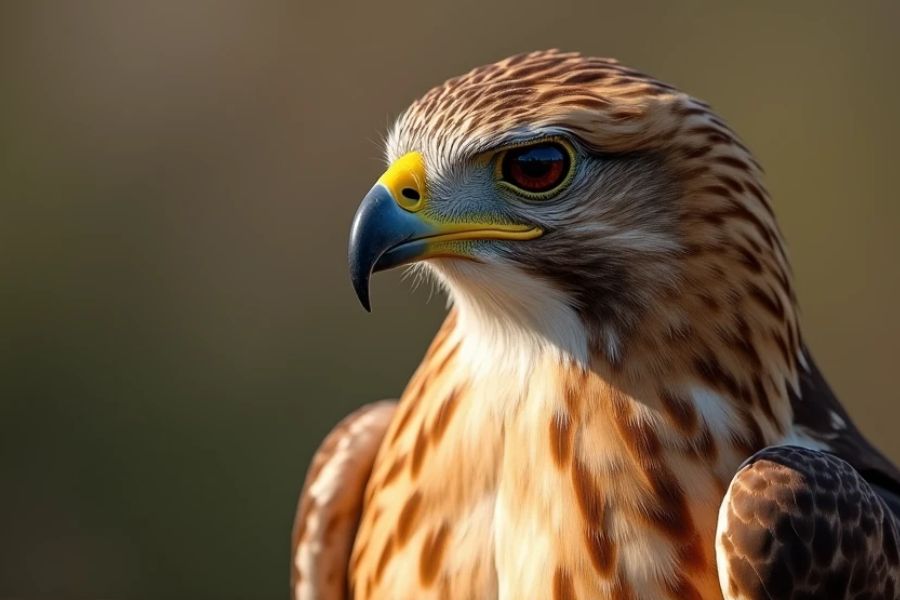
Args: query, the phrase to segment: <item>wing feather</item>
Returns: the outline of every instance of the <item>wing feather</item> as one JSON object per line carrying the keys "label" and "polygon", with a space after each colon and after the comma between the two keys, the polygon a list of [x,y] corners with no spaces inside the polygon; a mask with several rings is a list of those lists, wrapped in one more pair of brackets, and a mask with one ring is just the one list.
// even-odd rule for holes
{"label": "wing feather", "polygon": [[745,600],[817,598],[874,598],[895,599],[900,591],[900,557],[898,553],[898,522],[885,500],[849,463],[831,454],[794,446],[776,446],[762,450],[751,457],[733,478],[720,510],[716,541],[720,583],[725,600]]}
{"label": "wing feather", "polygon": [[342,600],[348,597],[347,574],[349,560],[363,505],[364,492],[377,453],[396,408],[395,401],[382,401],[364,406],[342,420],[323,441],[312,460],[298,504],[292,536],[292,555],[291,586],[293,600],[312,600],[321,599]]}
{"label": "wing feather", "polygon": [[900,518],[900,470],[861,433],[824,378],[808,351],[804,348],[805,367],[800,372],[799,394],[791,393],[791,402],[795,426],[804,434],[826,446],[829,451],[849,463],[887,502],[896,516]]}

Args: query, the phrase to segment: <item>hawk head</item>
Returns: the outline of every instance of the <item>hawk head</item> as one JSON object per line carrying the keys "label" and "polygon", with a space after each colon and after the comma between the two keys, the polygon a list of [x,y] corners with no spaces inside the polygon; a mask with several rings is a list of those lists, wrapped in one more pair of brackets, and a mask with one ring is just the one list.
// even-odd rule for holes
{"label": "hawk head", "polygon": [[702,102],[612,60],[550,51],[516,56],[451,79],[416,101],[398,120],[387,140],[388,169],[365,197],[352,225],[349,268],[362,305],[369,308],[368,283],[371,272],[416,262],[422,264],[446,284],[463,317],[495,342],[521,335],[587,364],[598,358],[613,369],[660,370],[679,360],[696,372],[711,369],[729,373],[729,359],[757,364],[768,360],[770,346],[779,348],[784,373],[792,371],[799,345],[788,261],[757,163],[735,134]]}

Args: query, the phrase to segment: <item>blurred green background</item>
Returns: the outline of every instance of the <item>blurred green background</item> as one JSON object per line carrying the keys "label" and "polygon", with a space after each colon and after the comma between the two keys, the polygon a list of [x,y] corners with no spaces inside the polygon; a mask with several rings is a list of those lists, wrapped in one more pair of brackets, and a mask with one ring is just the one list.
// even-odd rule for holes
{"label": "blurred green background", "polygon": [[232,0],[113,2],[45,0],[0,4],[0,534],[0,598],[285,598],[287,594],[289,536],[295,500],[310,454],[332,424],[358,404],[399,393],[442,316],[444,299],[412,291],[396,272],[376,277],[372,316],[360,309],[348,283],[345,254],[349,223],[358,201],[383,169],[378,141],[391,121],[413,98],[451,75],[519,51],[555,47],[617,57],[707,100],[740,132],[767,168],[781,223],[791,245],[808,343],[860,426],[892,457],[900,459],[895,382],[900,344],[900,238],[900,194],[895,183],[900,122],[900,3],[890,2],[833,3],[549,2],[342,3]]}

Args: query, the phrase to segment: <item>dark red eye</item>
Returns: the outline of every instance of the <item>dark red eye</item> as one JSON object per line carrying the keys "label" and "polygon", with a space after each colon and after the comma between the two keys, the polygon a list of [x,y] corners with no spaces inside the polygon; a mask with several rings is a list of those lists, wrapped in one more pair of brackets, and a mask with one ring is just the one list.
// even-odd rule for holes
{"label": "dark red eye", "polygon": [[554,142],[549,142],[518,148],[513,148],[507,151],[503,157],[501,167],[503,180],[527,192],[536,193],[547,192],[561,184],[567,177],[570,165],[570,156],[563,146]]}

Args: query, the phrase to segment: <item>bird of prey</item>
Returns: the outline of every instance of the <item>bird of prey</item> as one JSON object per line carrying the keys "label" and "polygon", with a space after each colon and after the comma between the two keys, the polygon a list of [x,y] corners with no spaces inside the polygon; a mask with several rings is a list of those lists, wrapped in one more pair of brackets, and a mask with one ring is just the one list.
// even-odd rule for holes
{"label": "bird of prey", "polygon": [[345,419],[323,442],[306,477],[293,534],[292,588],[295,599],[663,599],[900,598],[898,539],[900,471],[862,436],[821,375],[801,337],[790,265],[758,163],[733,131],[703,102],[618,62],[555,50],[518,55],[456,77],[426,93],[400,116],[386,140],[388,169],[364,198],[352,225],[348,263],[356,293],[368,309],[370,273],[410,263],[434,276],[447,290],[453,307],[399,401],[368,405]]}

